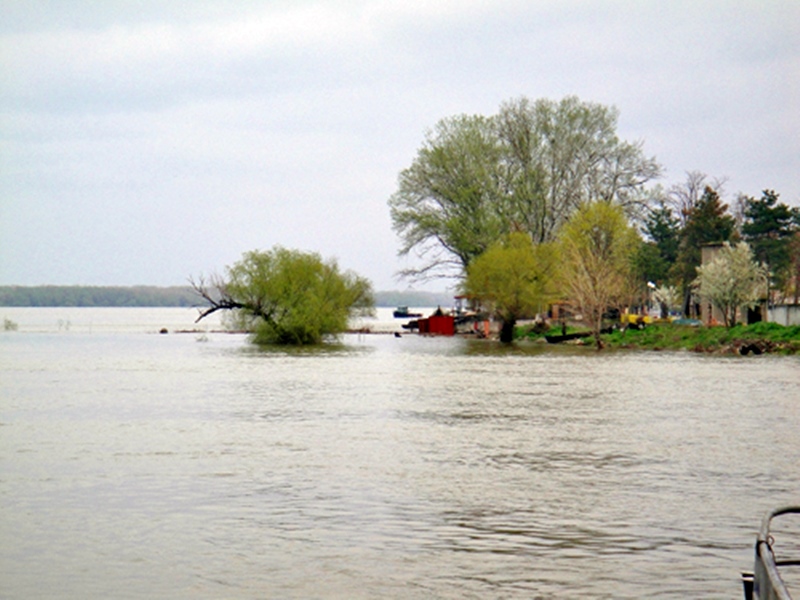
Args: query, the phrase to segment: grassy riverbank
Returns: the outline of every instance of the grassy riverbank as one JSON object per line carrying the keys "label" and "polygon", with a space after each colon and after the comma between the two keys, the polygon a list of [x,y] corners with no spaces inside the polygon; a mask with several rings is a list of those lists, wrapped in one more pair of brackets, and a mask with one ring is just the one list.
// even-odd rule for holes
{"label": "grassy riverbank", "polygon": [[774,323],[757,323],[752,325],[738,325],[728,329],[721,326],[709,327],[701,326],[695,327],[666,324],[648,326],[640,330],[627,329],[604,336],[604,342],[610,347],[651,349],[656,350],[689,350],[700,352],[733,353],[737,354],[762,353],[800,354],[800,326],[785,327]]}
{"label": "grassy riverbank", "polygon": [[[644,349],[655,350],[686,350],[698,352],[733,354],[759,354],[763,353],[800,354],[800,326],[791,326],[787,327],[773,323],[757,323],[752,325],[738,325],[732,328],[659,324],[649,325],[639,330],[634,329],[618,330],[602,336],[605,347],[612,348]],[[557,328],[547,333],[560,334],[561,330]],[[587,338],[582,342],[592,344],[591,338]]]}

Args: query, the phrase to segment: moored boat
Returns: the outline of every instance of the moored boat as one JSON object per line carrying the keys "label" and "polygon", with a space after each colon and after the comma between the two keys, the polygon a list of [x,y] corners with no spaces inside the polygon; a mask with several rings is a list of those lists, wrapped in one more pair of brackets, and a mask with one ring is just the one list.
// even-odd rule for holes
{"label": "moored boat", "polygon": [[[591,337],[594,334],[590,331],[580,331],[582,332],[566,333],[559,335],[545,335],[545,338],[548,343],[555,344]],[[600,334],[607,334],[612,333],[614,327],[608,327],[600,330]]]}
{"label": "moored boat", "polygon": [[410,312],[408,306],[399,306],[393,312],[394,318],[417,318],[423,315],[420,313],[416,313]]}
{"label": "moored boat", "polygon": [[578,339],[586,338],[591,336],[593,332],[588,331],[578,332],[566,334],[558,335],[544,335],[547,342],[552,344],[561,343]]}

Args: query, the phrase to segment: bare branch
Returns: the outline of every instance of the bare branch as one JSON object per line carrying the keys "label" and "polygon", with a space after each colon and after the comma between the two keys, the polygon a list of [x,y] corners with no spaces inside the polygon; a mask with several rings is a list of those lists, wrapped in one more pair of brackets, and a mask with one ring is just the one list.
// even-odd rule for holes
{"label": "bare branch", "polygon": [[208,308],[199,309],[199,315],[195,322],[197,322],[219,310],[229,310],[247,308],[244,304],[235,301],[228,296],[224,290],[224,285],[216,278],[212,278],[211,287],[206,284],[205,279],[202,275],[198,281],[195,281],[193,277],[189,277],[189,282],[194,292],[209,304]]}

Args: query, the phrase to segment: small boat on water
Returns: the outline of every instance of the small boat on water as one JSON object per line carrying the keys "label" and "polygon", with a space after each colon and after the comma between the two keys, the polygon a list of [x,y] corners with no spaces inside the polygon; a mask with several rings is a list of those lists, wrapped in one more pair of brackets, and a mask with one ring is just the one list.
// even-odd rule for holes
{"label": "small boat on water", "polygon": [[[787,506],[770,511],[764,516],[755,546],[755,554],[754,571],[743,573],[742,578],[745,600],[792,600],[790,593],[781,575],[781,570],[787,567],[800,567],[800,554],[795,557],[777,558],[775,551],[776,541],[770,531],[773,519],[790,514],[800,515],[800,506]],[[784,540],[779,540],[781,547],[797,550],[797,539],[793,544]]]}
{"label": "small boat on water", "polygon": [[394,318],[415,318],[422,317],[422,313],[414,313],[410,312],[408,306],[399,306],[393,312]]}
{"label": "small boat on water", "polygon": [[[581,339],[590,337],[594,334],[590,331],[580,331],[582,332],[566,333],[559,335],[545,335],[545,338],[548,343],[554,344],[566,342],[578,339]],[[613,332],[613,327],[608,327],[600,330],[600,334],[608,334]]]}
{"label": "small boat on water", "polygon": [[554,344],[561,343],[578,339],[586,338],[592,336],[592,332],[588,331],[557,335],[545,335],[545,338],[548,343]]}

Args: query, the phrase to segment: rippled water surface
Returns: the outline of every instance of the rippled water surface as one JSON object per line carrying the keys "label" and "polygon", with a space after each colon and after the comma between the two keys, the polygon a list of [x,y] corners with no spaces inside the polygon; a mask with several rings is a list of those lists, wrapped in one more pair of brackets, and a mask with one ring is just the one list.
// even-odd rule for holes
{"label": "rippled water surface", "polygon": [[55,311],[13,313],[20,330],[0,333],[0,596],[7,598],[703,598],[742,597],[737,573],[752,566],[752,547],[762,514],[777,504],[800,502],[800,359],[788,357],[723,358],[680,353],[616,353],[530,345],[507,349],[485,341],[381,335],[346,336],[340,346],[311,350],[269,351],[252,348],[243,336],[210,332],[155,334],[161,322],[176,330],[187,316],[178,310],[72,313],[58,325]]}

